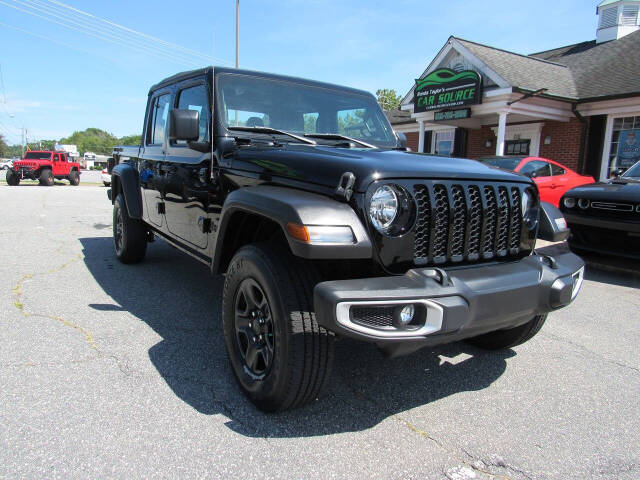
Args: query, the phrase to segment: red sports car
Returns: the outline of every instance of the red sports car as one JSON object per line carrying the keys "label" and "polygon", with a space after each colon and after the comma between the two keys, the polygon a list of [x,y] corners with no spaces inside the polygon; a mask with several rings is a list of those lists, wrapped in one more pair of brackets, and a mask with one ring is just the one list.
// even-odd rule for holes
{"label": "red sports car", "polygon": [[593,177],[580,175],[576,172],[559,163],[552,160],[540,157],[496,157],[479,158],[478,160],[488,165],[520,173],[532,178],[537,185],[540,195],[541,201],[547,202],[559,207],[560,199],[565,192],[575,187],[596,182]]}

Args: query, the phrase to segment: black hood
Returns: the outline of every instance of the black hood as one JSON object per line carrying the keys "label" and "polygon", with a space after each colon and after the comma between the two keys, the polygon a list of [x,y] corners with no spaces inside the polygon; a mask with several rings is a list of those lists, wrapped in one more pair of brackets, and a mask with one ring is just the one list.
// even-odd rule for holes
{"label": "black hood", "polygon": [[630,178],[626,179],[622,177],[606,182],[595,183],[574,188],[565,193],[565,197],[584,198],[592,200],[601,200],[635,202],[640,203],[640,180]]}
{"label": "black hood", "polygon": [[321,145],[313,146],[286,144],[279,147],[246,146],[234,151],[232,168],[259,173],[263,177],[270,177],[275,183],[277,176],[313,183],[335,189],[344,172],[352,172],[356,177],[355,191],[364,191],[372,181],[383,179],[418,178],[479,180],[532,183],[530,179],[521,175],[491,167],[473,160],[420,154],[388,149],[342,148]]}

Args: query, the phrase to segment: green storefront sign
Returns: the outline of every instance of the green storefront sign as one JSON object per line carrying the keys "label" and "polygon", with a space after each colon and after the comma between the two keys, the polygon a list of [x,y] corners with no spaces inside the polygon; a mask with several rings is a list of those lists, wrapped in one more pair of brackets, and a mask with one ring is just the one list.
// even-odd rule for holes
{"label": "green storefront sign", "polygon": [[469,70],[458,72],[446,68],[433,71],[425,78],[416,80],[414,100],[414,113],[481,103],[482,95],[482,83],[480,73]]}
{"label": "green storefront sign", "polygon": [[440,111],[434,113],[434,121],[446,121],[462,119],[471,118],[471,108],[466,108],[464,109],[454,110]]}

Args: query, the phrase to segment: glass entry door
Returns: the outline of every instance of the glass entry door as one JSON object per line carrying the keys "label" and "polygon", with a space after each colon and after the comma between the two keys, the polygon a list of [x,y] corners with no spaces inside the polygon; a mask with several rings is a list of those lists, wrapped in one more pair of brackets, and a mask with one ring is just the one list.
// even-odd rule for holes
{"label": "glass entry door", "polygon": [[450,130],[439,132],[435,132],[434,141],[433,151],[436,155],[451,156],[453,155],[455,134],[455,128]]}

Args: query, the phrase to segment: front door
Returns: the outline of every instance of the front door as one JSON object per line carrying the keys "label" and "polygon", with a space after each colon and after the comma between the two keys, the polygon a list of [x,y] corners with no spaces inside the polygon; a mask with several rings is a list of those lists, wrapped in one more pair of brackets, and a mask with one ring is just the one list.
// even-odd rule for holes
{"label": "front door", "polygon": [[165,204],[161,194],[164,183],[163,172],[162,168],[166,152],[166,138],[169,112],[172,100],[172,93],[168,89],[156,92],[149,105],[148,119],[145,132],[144,145],[140,153],[139,174],[141,189],[145,204],[145,209],[149,222],[158,227],[162,227],[164,222],[164,212]]}
{"label": "front door", "polygon": [[[211,155],[211,151],[204,153],[190,148],[186,141],[167,141],[167,152],[164,164],[166,180],[165,202],[167,227],[171,234],[193,246],[202,249],[206,249],[211,228],[211,219],[208,214]],[[197,143],[210,142],[210,96],[205,78],[188,80],[178,85],[174,101],[175,108],[194,110],[200,113],[200,135]]]}

